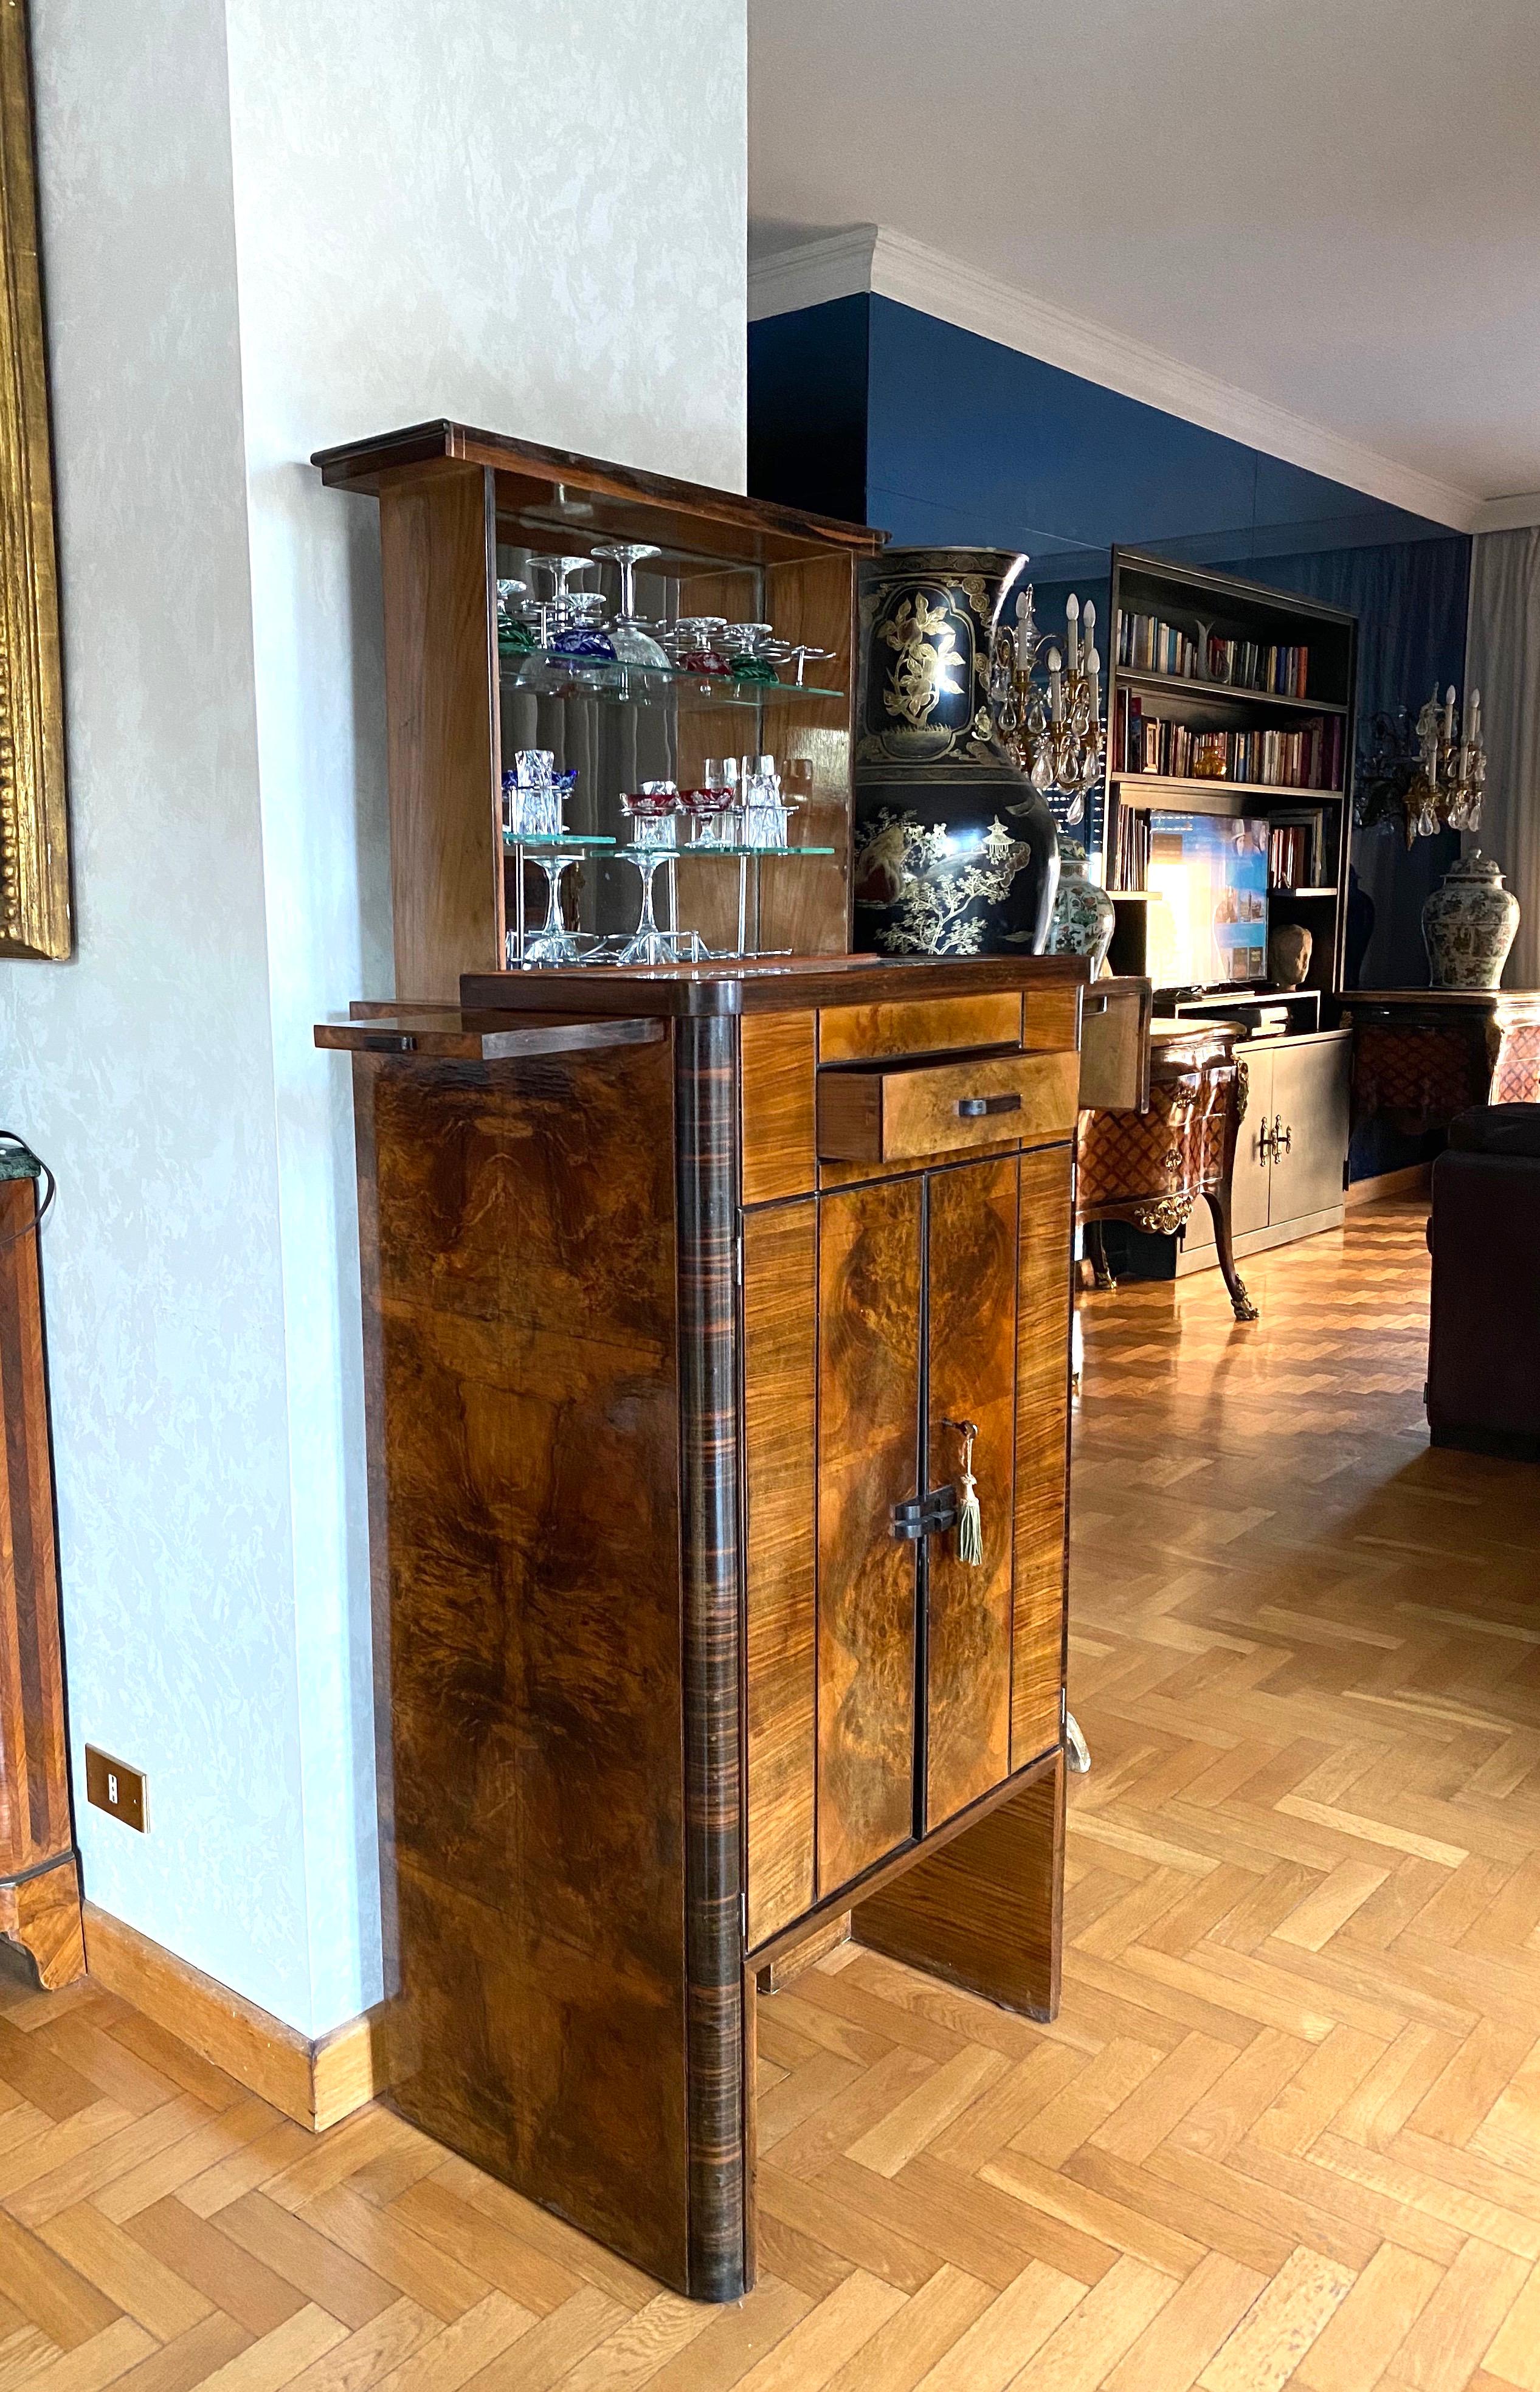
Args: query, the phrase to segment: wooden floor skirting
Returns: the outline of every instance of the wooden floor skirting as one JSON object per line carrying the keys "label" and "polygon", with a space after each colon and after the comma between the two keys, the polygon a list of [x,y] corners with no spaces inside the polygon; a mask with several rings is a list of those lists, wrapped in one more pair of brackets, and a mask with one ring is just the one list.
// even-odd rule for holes
{"label": "wooden floor skirting", "polygon": [[322,2132],[374,2099],[384,2087],[383,2043],[378,2009],[353,2018],[315,2042],[113,1917],[86,1902],[84,1918],[87,1971],[91,1980],[134,2007],[290,2118],[315,2132]]}
{"label": "wooden floor skirting", "polygon": [[1350,1182],[1345,1192],[1345,1206],[1351,1209],[1392,1198],[1422,1197],[1430,1194],[1431,1164],[1420,1163],[1406,1167]]}

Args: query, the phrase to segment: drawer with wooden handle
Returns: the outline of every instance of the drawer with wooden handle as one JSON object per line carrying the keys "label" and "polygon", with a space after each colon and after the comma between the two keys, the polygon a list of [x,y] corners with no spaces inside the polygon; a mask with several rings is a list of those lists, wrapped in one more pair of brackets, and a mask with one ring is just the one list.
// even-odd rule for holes
{"label": "drawer with wooden handle", "polygon": [[1013,1053],[880,1070],[821,1069],[818,1075],[817,1130],[819,1157],[829,1161],[888,1163],[1013,1142],[1042,1144],[1071,1136],[1077,1117],[1080,1061],[1075,1051],[1044,1054]]}

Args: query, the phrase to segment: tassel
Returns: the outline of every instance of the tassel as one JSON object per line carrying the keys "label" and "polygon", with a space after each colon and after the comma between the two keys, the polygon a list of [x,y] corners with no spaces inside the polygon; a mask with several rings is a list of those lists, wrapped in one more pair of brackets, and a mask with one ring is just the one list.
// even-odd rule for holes
{"label": "tassel", "polygon": [[973,1450],[977,1433],[977,1424],[970,1421],[948,1421],[943,1424],[963,1437],[963,1450],[959,1476],[962,1490],[956,1515],[956,1550],[959,1560],[966,1566],[978,1566],[983,1561],[981,1510],[977,1489],[977,1482],[972,1468]]}
{"label": "tassel", "polygon": [[970,1472],[964,1475],[963,1493],[957,1517],[957,1548],[959,1559],[966,1566],[979,1566],[983,1558],[981,1512],[974,1475]]}

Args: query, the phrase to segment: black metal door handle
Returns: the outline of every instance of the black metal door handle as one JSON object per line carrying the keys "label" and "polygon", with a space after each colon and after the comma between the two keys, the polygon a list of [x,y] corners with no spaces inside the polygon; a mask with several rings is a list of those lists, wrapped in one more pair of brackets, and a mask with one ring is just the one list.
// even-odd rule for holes
{"label": "black metal door handle", "polygon": [[949,1531],[955,1524],[957,1516],[956,1488],[949,1483],[924,1495],[894,1505],[892,1509],[892,1534],[899,1540],[917,1541],[925,1537]]}
{"label": "black metal door handle", "polygon": [[957,1101],[956,1111],[960,1118],[971,1119],[1020,1110],[1022,1100],[1019,1092],[1009,1092],[993,1096],[963,1098]]}

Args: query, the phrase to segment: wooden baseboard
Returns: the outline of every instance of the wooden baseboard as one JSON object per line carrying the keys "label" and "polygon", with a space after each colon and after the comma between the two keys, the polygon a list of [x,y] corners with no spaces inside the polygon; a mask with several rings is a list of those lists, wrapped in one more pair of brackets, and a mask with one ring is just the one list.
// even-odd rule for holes
{"label": "wooden baseboard", "polygon": [[375,2098],[386,2086],[384,2042],[379,2008],[353,2018],[315,2042],[90,1903],[84,1904],[87,1974],[297,2123],[318,2133]]}
{"label": "wooden baseboard", "polygon": [[1345,1204],[1350,1209],[1394,1197],[1430,1194],[1431,1164],[1422,1163],[1351,1182],[1346,1190]]}

